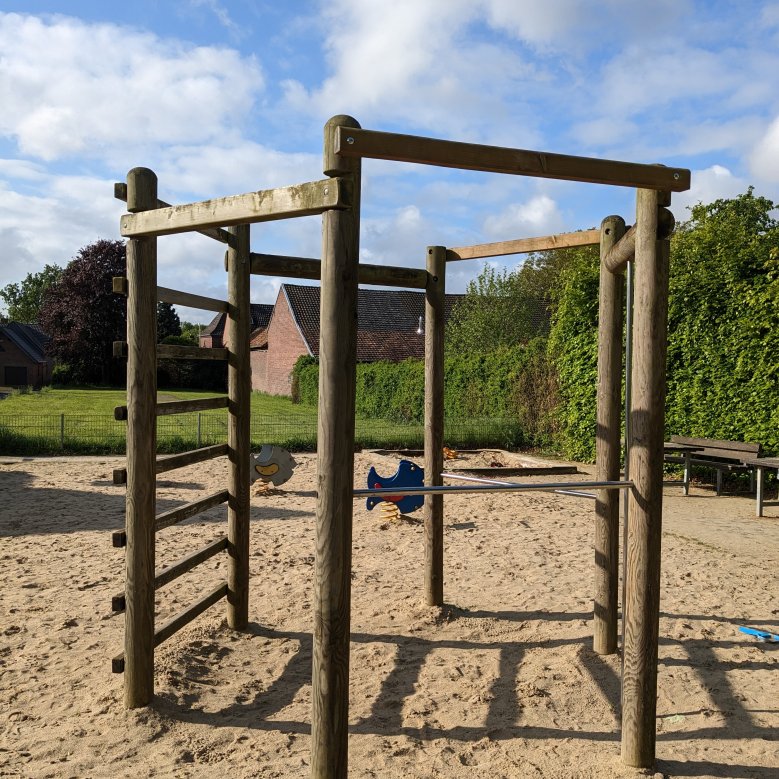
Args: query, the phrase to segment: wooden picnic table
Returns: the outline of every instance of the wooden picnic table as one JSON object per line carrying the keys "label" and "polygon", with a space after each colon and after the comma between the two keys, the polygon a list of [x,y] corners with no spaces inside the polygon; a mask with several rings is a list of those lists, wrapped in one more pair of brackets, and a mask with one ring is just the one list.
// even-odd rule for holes
{"label": "wooden picnic table", "polygon": [[744,460],[744,464],[753,467],[756,471],[756,517],[762,517],[764,505],[775,506],[779,505],[779,501],[766,502],[764,498],[765,493],[764,488],[765,473],[766,469],[779,471],[779,457],[759,457]]}
{"label": "wooden picnic table", "polygon": [[682,482],[674,481],[663,482],[666,485],[676,485],[681,483],[683,487],[683,495],[689,496],[689,490],[691,471],[691,456],[693,452],[701,451],[704,447],[701,445],[686,444],[672,441],[664,442],[664,454],[669,454],[681,457],[684,468],[684,474]]}

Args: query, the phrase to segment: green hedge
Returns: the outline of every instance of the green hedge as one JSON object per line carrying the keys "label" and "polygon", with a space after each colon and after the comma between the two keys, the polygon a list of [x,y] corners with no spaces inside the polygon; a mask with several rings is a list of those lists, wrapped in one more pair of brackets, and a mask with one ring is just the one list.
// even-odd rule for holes
{"label": "green hedge", "polygon": [[[517,420],[520,429],[516,442],[531,445],[549,445],[551,441],[548,431],[552,410],[556,404],[556,389],[553,375],[549,369],[544,339],[538,339],[526,346],[499,349],[486,356],[450,356],[445,359],[445,417],[450,420],[464,420],[485,418]],[[359,415],[401,423],[422,423],[424,418],[424,366],[421,360],[409,359],[399,363],[381,362],[358,364],[357,369],[356,411]],[[318,389],[318,363],[313,357],[301,357],[293,370],[293,400],[305,404],[316,404]]]}

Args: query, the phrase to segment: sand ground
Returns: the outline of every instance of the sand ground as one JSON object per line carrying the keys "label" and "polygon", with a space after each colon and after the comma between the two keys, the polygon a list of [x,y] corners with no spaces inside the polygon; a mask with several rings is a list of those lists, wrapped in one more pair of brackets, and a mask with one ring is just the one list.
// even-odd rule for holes
{"label": "sand ground", "polygon": [[[0,777],[306,777],[309,771],[311,645],[315,456],[299,455],[294,477],[273,495],[252,497],[250,629],[240,635],[226,628],[224,602],[214,607],[156,650],[156,698],[149,708],[129,712],[122,707],[122,676],[112,675],[110,658],[122,648],[123,617],[111,614],[111,596],[123,588],[123,553],[111,547],[110,532],[124,525],[124,489],[110,482],[117,459],[34,460],[0,463]],[[592,501],[547,493],[448,496],[445,511],[445,597],[449,607],[441,614],[422,605],[423,534],[417,518],[387,522],[357,502],[354,520],[351,670],[350,775],[357,777],[634,777],[646,775],[621,766],[619,736],[620,656],[601,657],[592,652]],[[779,645],[756,641],[737,631],[740,624],[779,630],[779,507],[766,508],[767,518],[754,518],[754,498],[696,487],[686,499],[678,488],[665,489],[656,775],[671,777],[779,777]],[[161,475],[158,485],[158,512],[226,486],[227,463],[220,460]],[[220,506],[157,535],[157,566],[172,562],[224,533],[226,509]],[[226,556],[220,555],[158,592],[159,623],[226,579]],[[370,464],[390,474],[398,463],[391,455],[357,454],[355,483],[362,487]]]}

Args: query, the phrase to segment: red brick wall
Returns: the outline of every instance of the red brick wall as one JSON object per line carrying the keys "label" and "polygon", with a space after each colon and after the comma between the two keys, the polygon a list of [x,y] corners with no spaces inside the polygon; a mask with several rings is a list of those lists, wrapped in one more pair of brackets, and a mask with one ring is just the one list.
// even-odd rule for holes
{"label": "red brick wall", "polygon": [[23,352],[8,338],[0,335],[0,346],[2,350],[0,354],[0,386],[6,386],[5,367],[27,367],[27,385],[39,388],[43,385],[50,383],[51,375],[51,364],[32,362],[28,356]]}
{"label": "red brick wall", "polygon": [[282,289],[280,290],[269,327],[268,336],[268,344],[265,381],[256,382],[253,374],[253,386],[269,394],[291,396],[291,372],[298,358],[309,353],[290,311],[287,299]]}
{"label": "red brick wall", "polygon": [[252,382],[252,389],[259,391],[266,392],[267,380],[267,358],[268,352],[264,349],[254,349],[250,351],[250,358]]}

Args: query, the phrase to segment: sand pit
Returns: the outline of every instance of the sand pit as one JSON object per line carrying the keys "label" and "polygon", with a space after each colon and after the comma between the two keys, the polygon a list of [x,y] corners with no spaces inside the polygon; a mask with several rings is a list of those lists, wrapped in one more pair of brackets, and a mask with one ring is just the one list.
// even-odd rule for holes
{"label": "sand pit", "polygon": [[[164,644],[157,652],[155,703],[147,709],[124,711],[120,676],[110,674],[110,657],[122,649],[123,618],[110,615],[111,596],[123,588],[123,551],[111,548],[110,532],[124,524],[124,489],[111,484],[111,471],[121,459],[27,461],[0,465],[0,559],[4,576],[0,596],[0,777],[306,777],[309,769],[310,693],[314,497],[290,493],[314,491],[315,456],[296,455],[299,465],[291,482],[271,495],[252,497],[250,631],[240,635],[227,630],[221,603]],[[449,496],[446,501],[445,597],[452,606],[443,615],[422,606],[422,527],[413,519],[385,523],[359,501],[355,507],[351,671],[350,775],[356,777],[633,777],[645,775],[621,766],[619,740],[619,656],[600,657],[591,652],[592,501],[547,492]],[[752,496],[721,496],[696,487],[686,499],[678,488],[665,489],[658,712],[658,774],[670,777],[779,777],[779,644],[759,643],[738,632],[738,625],[779,629],[779,508],[766,508],[766,518],[755,519]],[[220,460],[163,475],[158,484],[158,511],[226,485],[227,464]],[[224,529],[224,506],[158,533],[158,565],[175,560],[216,538]],[[218,556],[158,593],[158,620],[171,616],[226,578],[225,556]],[[369,465],[393,473],[398,458],[368,453],[356,455],[356,485],[363,486]],[[589,477],[593,469],[581,466],[570,481]]]}

